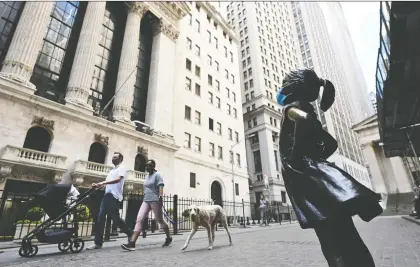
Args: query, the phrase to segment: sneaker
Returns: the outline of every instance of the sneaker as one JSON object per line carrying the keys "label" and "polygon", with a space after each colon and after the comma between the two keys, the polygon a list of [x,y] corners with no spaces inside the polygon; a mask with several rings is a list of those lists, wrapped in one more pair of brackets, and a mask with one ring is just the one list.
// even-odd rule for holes
{"label": "sneaker", "polygon": [[100,245],[94,244],[92,245],[88,247],[87,246],[87,250],[91,250],[100,249],[103,247]]}
{"label": "sneaker", "polygon": [[167,238],[165,239],[165,243],[163,243],[162,247],[168,247],[172,242],[172,237]]}
{"label": "sneaker", "polygon": [[134,251],[135,249],[135,244],[134,242],[130,242],[127,244],[122,244],[121,247],[125,250],[130,251]]}

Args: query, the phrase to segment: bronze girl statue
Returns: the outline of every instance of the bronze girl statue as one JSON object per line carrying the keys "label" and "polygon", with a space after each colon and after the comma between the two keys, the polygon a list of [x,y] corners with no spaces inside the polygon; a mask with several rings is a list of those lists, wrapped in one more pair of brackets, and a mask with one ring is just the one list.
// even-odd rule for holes
{"label": "bronze girl statue", "polygon": [[360,236],[352,220],[352,216],[357,215],[362,219],[367,222],[384,212],[379,204],[380,196],[364,186],[350,175],[326,159],[334,153],[338,146],[336,140],[327,132],[323,129],[311,103],[318,98],[321,86],[323,90],[320,106],[323,111],[327,111],[333,104],[335,96],[335,88],[330,81],[319,78],[312,69],[303,69],[290,72],[283,80],[283,84],[277,95],[277,102],[284,107],[280,136],[280,150],[282,165],[282,172],[286,189],[302,229],[314,228],[320,242],[323,253],[330,267],[370,267],[375,266],[372,256]]}

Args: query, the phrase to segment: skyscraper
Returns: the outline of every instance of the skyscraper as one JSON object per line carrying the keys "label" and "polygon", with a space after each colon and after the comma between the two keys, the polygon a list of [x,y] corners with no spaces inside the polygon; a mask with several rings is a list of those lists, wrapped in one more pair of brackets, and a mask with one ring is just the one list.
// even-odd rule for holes
{"label": "skyscraper", "polygon": [[[278,133],[280,129],[281,117],[280,108],[275,99],[276,93],[281,84],[284,75],[291,70],[300,66],[301,59],[296,47],[297,41],[290,2],[232,2],[225,4],[226,16],[229,23],[236,32],[240,45],[238,59],[240,63],[240,78],[242,89],[242,101],[245,135],[249,137],[246,147],[247,153],[248,172],[252,178],[252,189],[251,198],[259,199],[261,194],[265,194],[275,201],[287,202],[287,197],[281,176]],[[269,182],[268,190],[264,191],[264,180],[265,176]]]}
{"label": "skyscraper", "polygon": [[354,124],[373,114],[373,110],[369,101],[368,88],[359,63],[357,57],[354,46],[346,20],[340,2],[325,2],[320,4],[323,11],[331,42],[333,49],[339,59],[337,63],[340,70],[342,70],[348,85],[351,89],[348,94],[348,99],[354,119],[353,124]]}
{"label": "skyscraper", "polygon": [[[326,112],[322,111],[319,106],[319,98],[314,105],[315,109],[323,126],[329,133],[335,137],[338,143],[338,150],[329,160],[333,162],[348,172],[366,186],[371,187],[368,172],[364,165],[364,161],[357,136],[351,129],[356,116],[351,108],[351,104],[348,100],[350,95],[354,94],[352,90],[354,85],[345,77],[347,72],[357,73],[357,70],[345,69],[345,71],[341,68],[339,62],[343,61],[340,54],[336,54],[329,34],[323,12],[318,3],[314,2],[292,2],[294,21],[296,25],[299,43],[299,48],[301,52],[304,66],[315,70],[320,77],[328,79],[335,85],[336,91],[336,97],[335,102],[331,109]],[[345,43],[348,41],[344,38],[341,42]],[[355,69],[358,65],[352,65]]]}

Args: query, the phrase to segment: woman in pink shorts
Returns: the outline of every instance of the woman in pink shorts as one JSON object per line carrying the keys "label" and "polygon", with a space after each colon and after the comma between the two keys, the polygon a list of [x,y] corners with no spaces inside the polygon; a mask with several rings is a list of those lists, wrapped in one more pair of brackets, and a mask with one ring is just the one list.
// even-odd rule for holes
{"label": "woman in pink shorts", "polygon": [[172,242],[172,238],[170,235],[168,224],[164,221],[162,211],[162,200],[163,190],[164,184],[162,176],[155,170],[156,164],[154,160],[149,160],[146,165],[146,169],[148,173],[149,173],[145,179],[144,186],[144,198],[137,217],[136,223],[133,234],[128,244],[121,245],[123,249],[130,251],[135,250],[135,244],[138,237],[142,231],[142,227],[144,219],[147,218],[147,215],[152,209],[158,222],[163,229],[166,235],[166,239],[163,247],[169,246]]}

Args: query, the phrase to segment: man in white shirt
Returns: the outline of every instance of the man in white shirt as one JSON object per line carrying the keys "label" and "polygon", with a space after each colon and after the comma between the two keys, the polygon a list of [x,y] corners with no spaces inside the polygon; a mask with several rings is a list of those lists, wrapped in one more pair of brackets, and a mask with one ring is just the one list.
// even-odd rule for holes
{"label": "man in white shirt", "polygon": [[121,230],[130,238],[133,233],[131,229],[129,229],[124,221],[120,217],[118,212],[120,204],[123,199],[123,189],[125,180],[127,177],[127,169],[120,164],[123,160],[123,155],[116,151],[113,155],[112,162],[115,166],[109,173],[105,181],[98,183],[93,183],[92,186],[96,188],[105,186],[105,194],[102,200],[96,226],[94,244],[86,249],[90,250],[102,248],[103,240],[103,235],[106,219],[106,215],[110,216],[114,223],[116,223]]}

